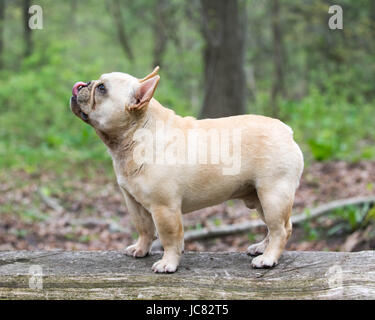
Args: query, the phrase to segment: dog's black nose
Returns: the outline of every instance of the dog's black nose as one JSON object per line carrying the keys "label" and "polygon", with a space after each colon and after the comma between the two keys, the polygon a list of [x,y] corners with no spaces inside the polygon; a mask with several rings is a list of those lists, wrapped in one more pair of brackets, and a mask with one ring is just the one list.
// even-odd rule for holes
{"label": "dog's black nose", "polygon": [[88,87],[91,83],[91,82],[90,80],[87,84]]}

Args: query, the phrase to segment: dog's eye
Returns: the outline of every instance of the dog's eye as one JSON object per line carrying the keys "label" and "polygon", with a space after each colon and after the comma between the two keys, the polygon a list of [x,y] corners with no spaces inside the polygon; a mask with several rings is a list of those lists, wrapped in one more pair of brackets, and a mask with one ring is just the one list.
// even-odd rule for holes
{"label": "dog's eye", "polygon": [[97,86],[97,88],[101,93],[105,93],[106,92],[106,88],[105,88],[104,84],[101,84]]}

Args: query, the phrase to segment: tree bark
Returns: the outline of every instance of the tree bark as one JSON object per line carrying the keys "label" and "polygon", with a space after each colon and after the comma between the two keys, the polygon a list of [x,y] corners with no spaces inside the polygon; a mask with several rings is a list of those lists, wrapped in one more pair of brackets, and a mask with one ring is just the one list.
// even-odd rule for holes
{"label": "tree bark", "polygon": [[32,30],[30,29],[28,24],[29,20],[29,13],[28,11],[31,5],[31,1],[29,0],[23,0],[22,6],[23,12],[24,33],[24,57],[28,56],[32,53],[33,49],[32,34]]}
{"label": "tree bark", "polygon": [[202,12],[202,33],[205,40],[204,59],[204,78],[205,90],[203,107],[201,111],[201,117],[205,117],[214,118],[245,113],[245,92],[246,86],[244,66],[245,48],[245,21],[246,17],[245,2],[238,0],[225,1],[223,0],[201,0]]}
{"label": "tree bark", "polygon": [[4,45],[3,40],[4,27],[5,11],[5,0],[0,0],[0,69],[2,69],[4,65],[3,58]]}
{"label": "tree bark", "polygon": [[130,61],[134,61],[134,55],[127,36],[121,13],[121,6],[119,0],[112,0],[109,4],[109,10],[111,13],[114,19],[115,24],[117,31],[118,39],[123,50],[125,54]]}
{"label": "tree bark", "polygon": [[279,109],[277,100],[280,93],[284,94],[285,90],[284,79],[284,73],[283,66],[285,61],[284,57],[284,53],[282,33],[281,25],[280,20],[280,5],[279,0],[273,0],[271,6],[271,18],[273,41],[273,47],[274,75],[272,88],[271,93],[271,99],[272,117],[279,117]]}
{"label": "tree bark", "polygon": [[152,67],[158,66],[162,66],[162,61],[165,50],[167,45],[168,39],[166,32],[166,26],[165,24],[168,18],[166,14],[168,4],[168,0],[157,0],[156,3],[155,19],[153,32],[154,34],[154,40],[153,59],[153,63]]}

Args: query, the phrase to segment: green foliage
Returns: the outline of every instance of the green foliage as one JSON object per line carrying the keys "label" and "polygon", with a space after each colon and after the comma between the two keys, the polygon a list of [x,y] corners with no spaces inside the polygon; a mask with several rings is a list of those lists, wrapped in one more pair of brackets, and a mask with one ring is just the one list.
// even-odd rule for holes
{"label": "green foliage", "polygon": [[192,230],[199,230],[203,229],[203,227],[201,223],[199,222],[198,221],[195,225],[194,229]]}
{"label": "green foliage", "polygon": [[[304,238],[309,241],[314,241],[318,239],[334,237],[340,235],[352,233],[357,230],[365,227],[370,223],[375,222],[375,207],[370,208],[369,203],[361,206],[347,206],[335,209],[327,216],[320,217],[313,221],[310,219],[303,221],[301,225],[304,231]],[[309,216],[309,212],[305,213]],[[330,222],[327,224],[327,220]]]}
{"label": "green foliage", "polygon": [[24,229],[13,229],[9,232],[19,238],[25,238],[29,233],[29,231]]}
{"label": "green foliage", "polygon": [[49,217],[49,215],[39,211],[40,210],[34,209],[30,209],[23,211],[19,212],[20,219],[25,222],[28,223],[32,223],[44,221],[48,219]]}
{"label": "green foliage", "polygon": [[[304,232],[304,238],[309,241],[316,241],[319,236],[319,234],[317,228],[316,228],[311,225],[311,221],[312,220],[308,219],[302,222],[302,228]],[[308,217],[310,216],[310,211],[307,211],[305,212]]]}
{"label": "green foliage", "polygon": [[[32,31],[34,47],[32,55],[22,59],[23,46],[21,16],[19,4],[8,1],[4,33],[5,50],[3,54],[4,67],[0,73],[0,169],[8,168],[21,169],[31,172],[42,170],[60,171],[87,167],[111,169],[111,162],[104,146],[96,136],[93,129],[75,117],[68,108],[72,85],[79,80],[86,81],[98,78],[100,74],[113,71],[122,71],[141,77],[151,71],[155,38],[153,29],[155,1],[129,1],[126,6],[122,3],[122,13],[130,43],[135,54],[134,62],[127,60],[117,40],[116,28],[104,2],[88,0],[84,4],[77,2],[76,12],[72,12],[70,1],[41,0],[39,4],[44,8],[44,29]],[[282,3],[282,16],[284,43],[286,50],[286,94],[278,100],[280,117],[293,128],[297,142],[301,145],[307,161],[341,159],[352,161],[375,158],[375,128],[373,124],[375,113],[373,85],[375,81],[375,59],[373,41],[375,34],[370,27],[372,21],[367,9],[372,4],[365,0],[361,5],[348,1],[343,1],[346,22],[354,23],[340,32],[327,30],[327,2],[320,0],[302,4],[296,1]],[[155,96],[161,103],[182,115],[197,115],[202,102],[203,91],[206,86],[203,82],[202,53],[204,46],[198,23],[200,19],[199,11],[194,11],[182,0],[170,0],[171,15],[176,27],[168,32],[168,41],[161,69],[161,81]],[[272,57],[272,39],[270,32],[267,2],[251,1],[247,7],[249,36],[246,54],[246,69],[253,68],[256,90],[249,87],[248,112],[270,115],[270,90],[273,76]]]}
{"label": "green foliage", "polygon": [[375,151],[374,144],[371,137],[375,137],[375,128],[371,124],[374,114],[374,110],[375,106],[371,103],[363,103],[359,106],[349,102],[341,96],[334,97],[327,95],[323,95],[315,88],[311,90],[309,95],[298,102],[284,102],[281,108],[283,117],[289,120],[285,121],[291,125],[295,133],[296,140],[301,143],[305,150],[306,154],[317,160],[343,159],[349,161],[357,161],[361,159],[372,159],[375,155]]}
{"label": "green foliage", "polygon": [[74,80],[80,77],[91,79],[95,73],[96,66],[94,64],[91,70],[82,64],[75,65],[74,70],[66,67],[67,60],[63,56],[70,44],[53,41],[46,51],[37,51],[22,62],[22,71],[16,72],[3,71],[0,75],[0,85],[5,89],[0,91],[0,167],[12,167],[21,168],[31,172],[42,167],[52,166],[58,169],[68,163],[72,164],[81,162],[98,160],[105,161],[103,146],[97,143],[93,130],[73,117],[69,109],[70,87]]}
{"label": "green foliage", "polygon": [[217,227],[218,227],[222,225],[222,220],[219,218],[215,218],[213,221],[214,225]]}
{"label": "green foliage", "polygon": [[368,212],[364,220],[364,223],[367,224],[371,222],[374,222],[375,220],[375,206],[371,208]]}
{"label": "green foliage", "polygon": [[333,226],[329,231],[328,229],[328,235],[332,235],[338,232],[352,232],[367,224],[373,217],[373,209],[369,210],[369,204],[360,207],[356,206],[350,206],[336,209],[330,216],[335,219],[339,218],[338,223]]}
{"label": "green foliage", "polygon": [[256,239],[256,235],[250,232],[249,233],[248,231],[247,236],[249,242],[254,242]]}

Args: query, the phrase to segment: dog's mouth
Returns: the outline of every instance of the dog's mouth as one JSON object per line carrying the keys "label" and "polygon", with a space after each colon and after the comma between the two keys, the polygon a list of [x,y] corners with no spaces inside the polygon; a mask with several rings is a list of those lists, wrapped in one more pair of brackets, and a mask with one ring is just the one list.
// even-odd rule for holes
{"label": "dog's mouth", "polygon": [[78,82],[76,83],[75,83],[72,89],[72,95],[70,103],[73,113],[84,121],[87,122],[89,121],[89,115],[82,110],[79,103],[78,95],[80,91],[81,90],[85,87],[87,87],[90,85],[90,81],[89,83],[82,82]]}
{"label": "dog's mouth", "polygon": [[72,89],[72,92],[73,96],[77,97],[78,93],[83,87],[87,87],[89,83],[82,82],[78,82],[76,83],[75,83]]}

